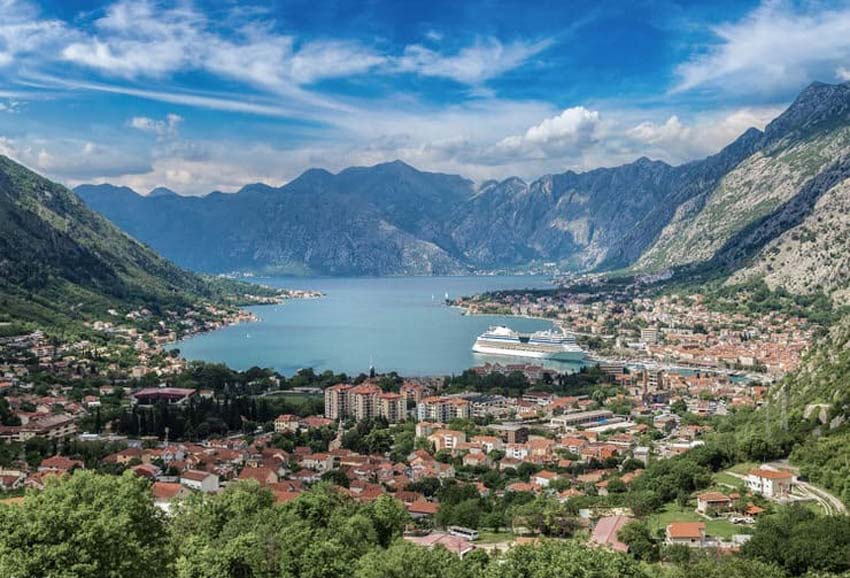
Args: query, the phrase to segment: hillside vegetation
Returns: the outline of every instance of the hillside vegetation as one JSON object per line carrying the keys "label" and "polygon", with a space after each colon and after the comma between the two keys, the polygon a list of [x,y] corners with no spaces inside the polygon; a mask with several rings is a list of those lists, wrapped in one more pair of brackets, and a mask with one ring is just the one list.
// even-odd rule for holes
{"label": "hillside vegetation", "polygon": [[7,158],[0,156],[0,314],[0,322],[18,321],[45,327],[60,327],[105,314],[110,308],[122,313],[137,307],[145,307],[155,312],[170,308],[181,308],[205,299],[224,303],[243,291],[263,293],[263,289],[244,286],[221,280],[207,280],[173,265],[142,244],[126,235],[101,216],[92,211],[71,191],[42,177]]}

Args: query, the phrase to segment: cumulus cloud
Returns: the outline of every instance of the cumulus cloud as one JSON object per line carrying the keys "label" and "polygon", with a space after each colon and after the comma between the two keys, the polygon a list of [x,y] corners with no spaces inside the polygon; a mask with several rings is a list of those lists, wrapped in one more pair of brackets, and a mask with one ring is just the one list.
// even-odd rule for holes
{"label": "cumulus cloud", "polygon": [[176,136],[179,126],[184,119],[176,114],[170,113],[163,119],[154,119],[147,117],[139,116],[131,118],[128,122],[129,126],[140,131],[155,134],[158,138],[163,138],[167,136]]}
{"label": "cumulus cloud", "polygon": [[750,128],[763,129],[766,124],[781,112],[780,107],[765,107],[761,108],[745,108],[701,115],[689,123],[685,123],[676,115],[672,115],[663,122],[644,121],[626,130],[624,135],[629,142],[628,146],[634,150],[640,150],[644,155],[674,163],[683,162],[715,153]]}
{"label": "cumulus cloud", "polygon": [[716,26],[712,30],[716,41],[704,52],[677,67],[678,82],[673,91],[684,91],[699,88],[707,88],[732,92],[770,92],[796,89],[813,78],[828,78],[838,66],[850,62],[850,7],[827,8],[823,5],[808,2],[799,7],[789,1],[767,0],[741,20]]}
{"label": "cumulus cloud", "polygon": [[843,82],[850,81],[850,68],[843,66],[836,68],[835,75],[838,80]]}

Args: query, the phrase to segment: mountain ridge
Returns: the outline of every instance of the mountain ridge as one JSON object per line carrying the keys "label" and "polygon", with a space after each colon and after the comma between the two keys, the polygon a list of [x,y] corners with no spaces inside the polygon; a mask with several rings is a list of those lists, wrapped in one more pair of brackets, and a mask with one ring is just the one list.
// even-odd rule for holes
{"label": "mountain ridge", "polygon": [[[752,267],[766,243],[746,241],[746,232],[808,190],[806,185],[850,149],[847,139],[850,111],[850,84],[814,83],[802,91],[792,104],[761,131],[752,127],[716,154],[676,166],[644,156],[620,166],[547,174],[528,182],[517,177],[475,183],[458,175],[420,171],[399,160],[366,167],[351,167],[335,173],[313,167],[279,188],[255,182],[234,193],[202,197],[129,198],[123,189],[111,197],[104,191],[80,186],[77,190],[89,205],[168,257],[193,270],[220,272],[237,270],[342,275],[446,274],[525,267],[551,261],[566,269],[603,271],[622,269],[651,272],[706,264],[726,269]],[[778,219],[771,226],[780,234],[787,221]],[[132,211],[119,205],[118,198],[134,207]]]}

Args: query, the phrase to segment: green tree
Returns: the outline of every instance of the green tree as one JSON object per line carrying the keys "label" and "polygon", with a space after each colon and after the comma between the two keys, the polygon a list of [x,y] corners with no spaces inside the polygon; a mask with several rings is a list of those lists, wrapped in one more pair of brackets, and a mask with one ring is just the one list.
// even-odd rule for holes
{"label": "green tree", "polygon": [[634,560],[626,556],[603,549],[587,548],[586,544],[574,541],[561,541],[545,540],[539,545],[514,547],[495,563],[490,564],[484,574],[485,578],[550,578],[559,577],[582,578],[642,578],[646,576]]}
{"label": "green tree", "polygon": [[20,505],[0,506],[0,575],[19,578],[41,578],[49,576],[75,578],[154,578],[171,576],[170,566],[171,560],[166,522],[163,514],[154,504],[146,481],[129,473],[119,477],[98,475],[88,471],[78,471],[66,478],[50,477],[43,492],[28,494]]}
{"label": "green tree", "polygon": [[401,536],[405,526],[410,520],[410,515],[402,502],[390,496],[382,495],[367,507],[366,512],[373,524],[377,534],[377,540],[380,545],[386,547],[396,538]]}
{"label": "green tree", "polygon": [[656,562],[659,558],[659,546],[657,542],[653,537],[651,531],[645,522],[635,520],[624,525],[620,530],[618,534],[618,539],[625,544],[629,546],[629,553],[639,560],[650,562]]}

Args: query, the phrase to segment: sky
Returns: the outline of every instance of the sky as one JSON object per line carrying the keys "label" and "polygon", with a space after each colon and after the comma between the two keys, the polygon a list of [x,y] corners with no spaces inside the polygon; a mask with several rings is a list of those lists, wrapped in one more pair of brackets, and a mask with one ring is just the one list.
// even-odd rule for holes
{"label": "sky", "polygon": [[622,164],[644,156],[677,164],[715,153],[752,125],[760,129],[783,110],[808,83],[850,81],[850,3],[725,0],[605,2],[598,1],[388,0],[154,1],[0,0],[0,152],[70,187],[86,182],[128,185],[143,194],[160,185],[188,195],[237,190],[252,181],[281,185],[312,166],[331,170],[401,159],[420,169],[460,174],[477,181],[515,176],[530,180],[544,174]]}

